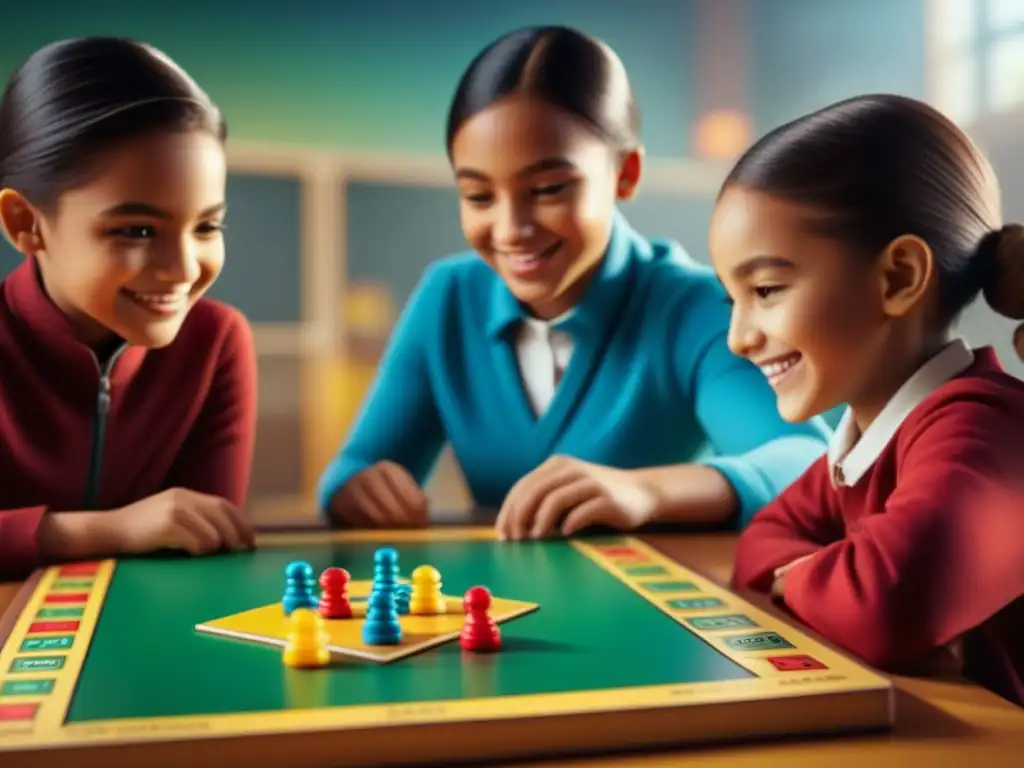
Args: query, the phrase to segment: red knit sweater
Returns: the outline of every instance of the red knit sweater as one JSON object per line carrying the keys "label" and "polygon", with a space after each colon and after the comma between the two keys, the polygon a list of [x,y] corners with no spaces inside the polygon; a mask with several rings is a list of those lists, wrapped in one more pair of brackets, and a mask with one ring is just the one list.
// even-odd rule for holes
{"label": "red knit sweater", "polygon": [[828,639],[879,668],[893,672],[912,671],[935,650],[961,640],[966,675],[1018,704],[1024,704],[1024,493],[1024,383],[1004,373],[991,349],[977,350],[974,362],[966,371],[936,389],[913,409],[866,473],[851,487],[833,485],[826,456],[754,518],[739,540],[733,584],[740,588],[769,592],[776,569],[806,555],[812,556],[785,574],[784,602],[797,618]]}
{"label": "red knit sweater", "polygon": [[158,350],[127,347],[103,367],[90,349],[74,340],[67,320],[43,291],[34,260],[28,258],[0,284],[0,579],[23,577],[40,564],[36,533],[44,514],[51,511],[103,510],[121,507],[175,486],[221,496],[241,506],[246,502],[254,443],[256,408],[256,362],[251,332],[240,312],[207,298],[195,304],[173,344]]}

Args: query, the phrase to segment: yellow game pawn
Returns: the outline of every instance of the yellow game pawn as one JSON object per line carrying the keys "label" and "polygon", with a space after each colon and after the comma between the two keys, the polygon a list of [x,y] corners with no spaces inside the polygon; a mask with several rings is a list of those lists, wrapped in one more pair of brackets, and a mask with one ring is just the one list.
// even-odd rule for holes
{"label": "yellow game pawn", "polygon": [[442,583],[440,573],[434,567],[427,565],[420,565],[412,572],[410,581],[412,586],[409,605],[409,613],[413,615],[436,615],[446,613],[447,606],[441,591]]}
{"label": "yellow game pawn", "polygon": [[292,612],[290,619],[290,630],[283,654],[284,665],[294,668],[313,668],[326,666],[329,662],[328,638],[324,620],[315,610],[307,608],[299,608]]}

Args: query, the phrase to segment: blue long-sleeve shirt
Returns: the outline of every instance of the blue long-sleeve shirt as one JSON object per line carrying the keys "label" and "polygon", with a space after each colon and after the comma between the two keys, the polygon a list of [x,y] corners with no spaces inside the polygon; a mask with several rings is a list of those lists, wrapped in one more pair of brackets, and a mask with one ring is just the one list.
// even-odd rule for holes
{"label": "blue long-sleeve shirt", "polygon": [[830,430],[822,420],[790,425],[779,416],[774,395],[761,371],[726,348],[729,312],[724,292],[710,269],[694,261],[675,242],[642,238],[617,214],[605,259],[579,302],[558,327],[573,336],[574,353],[547,410],[538,417],[531,408],[518,365],[512,331],[526,314],[499,276],[472,252],[439,260],[428,269],[406,305],[392,335],[375,380],[348,439],[322,475],[317,494],[323,511],[338,489],[356,473],[386,458],[405,467],[422,487],[426,482],[446,441],[451,444],[476,505],[498,509],[513,484],[552,455],[568,455],[599,464],[627,469],[692,462],[715,466],[733,486],[741,503],[736,525],[740,527],[823,454]]}

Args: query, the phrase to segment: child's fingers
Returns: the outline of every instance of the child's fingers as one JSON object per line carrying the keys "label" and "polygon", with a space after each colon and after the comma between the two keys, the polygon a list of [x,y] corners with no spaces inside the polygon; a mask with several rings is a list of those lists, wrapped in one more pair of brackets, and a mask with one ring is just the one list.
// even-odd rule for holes
{"label": "child's fingers", "polygon": [[247,544],[248,537],[247,530],[248,526],[242,519],[241,514],[226,500],[218,498],[213,498],[202,509],[204,519],[215,528],[221,543],[226,547],[233,550],[240,549]]}
{"label": "child's fingers", "polygon": [[527,538],[534,526],[538,514],[545,499],[561,487],[575,479],[573,474],[564,471],[559,467],[543,466],[536,471],[527,475],[516,500],[513,512],[509,517],[508,528],[510,536],[514,539]]}
{"label": "child's fingers", "polygon": [[613,506],[604,496],[597,496],[586,501],[573,509],[565,518],[561,527],[562,535],[571,536],[589,526],[602,523],[613,524],[615,516]]}
{"label": "child's fingers", "polygon": [[524,486],[527,486],[530,480],[530,475],[526,475],[518,481],[513,486],[503,501],[495,522],[495,528],[499,539],[511,539],[513,529],[512,522],[518,515],[519,500],[522,495]]}
{"label": "child's fingers", "polygon": [[370,478],[359,477],[355,479],[354,484],[351,490],[355,509],[351,511],[350,518],[351,522],[358,525],[366,525],[374,527],[385,527],[387,523],[387,514],[386,509],[376,497],[374,484]]}
{"label": "child's fingers", "polygon": [[551,490],[541,502],[533,522],[530,534],[532,538],[544,538],[557,528],[559,520],[570,511],[600,494],[601,488],[587,476],[574,479],[565,478],[562,485]]}
{"label": "child's fingers", "polygon": [[367,486],[368,494],[373,500],[377,509],[384,518],[383,523],[390,526],[403,523],[407,517],[405,503],[390,476],[392,474],[387,467],[382,467],[367,478]]}
{"label": "child's fingers", "polygon": [[221,546],[221,538],[216,528],[200,514],[193,510],[188,510],[175,515],[170,528],[163,534],[167,537],[166,546],[179,546],[192,555],[197,556],[214,551]]}
{"label": "child's fingers", "polygon": [[421,524],[426,521],[427,501],[426,496],[409,473],[402,467],[396,465],[385,470],[384,478],[396,500],[398,511],[397,521],[411,525]]}

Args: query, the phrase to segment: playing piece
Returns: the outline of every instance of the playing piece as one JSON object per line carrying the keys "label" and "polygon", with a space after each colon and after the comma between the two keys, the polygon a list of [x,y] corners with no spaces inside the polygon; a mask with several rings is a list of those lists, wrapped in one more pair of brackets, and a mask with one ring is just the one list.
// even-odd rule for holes
{"label": "playing piece", "polygon": [[386,591],[379,590],[372,593],[369,598],[367,615],[362,628],[362,634],[363,642],[367,645],[396,645],[400,643],[402,638],[402,631],[399,619],[399,615],[395,607],[393,594]]}
{"label": "playing piece", "polygon": [[398,583],[399,571],[399,560],[397,551],[391,547],[382,547],[375,552],[374,559],[374,588],[381,586],[392,587]]}
{"label": "playing piece", "polygon": [[486,587],[476,586],[469,589],[464,596],[465,623],[460,638],[460,645],[462,649],[474,652],[491,652],[499,650],[501,643],[501,636],[499,627],[490,615],[491,599],[491,593]]}
{"label": "playing piece", "polygon": [[307,608],[296,608],[291,615],[291,630],[283,654],[284,665],[295,668],[312,668],[326,666],[329,662],[328,637],[323,624],[323,620],[314,610]]}
{"label": "playing piece", "polygon": [[352,617],[351,607],[347,594],[350,575],[348,571],[342,568],[331,567],[324,570],[319,581],[322,590],[319,603],[319,615],[326,619],[347,619]]}
{"label": "playing piece", "polygon": [[411,585],[401,583],[396,586],[396,609],[401,616],[409,613],[409,609],[411,597]]}
{"label": "playing piece", "polygon": [[282,602],[282,606],[285,614],[289,615],[298,608],[316,608],[318,603],[316,592],[316,582],[312,566],[306,561],[292,561],[285,567],[285,578],[286,584]]}
{"label": "playing piece", "polygon": [[392,547],[382,547],[375,550],[374,559],[375,566],[382,568],[398,568],[398,551]]}
{"label": "playing piece", "polygon": [[409,613],[415,615],[435,615],[445,613],[447,609],[442,593],[442,583],[440,574],[436,568],[428,565],[420,565],[411,574],[411,592],[409,606]]}
{"label": "playing piece", "polygon": [[397,591],[399,574],[398,555],[397,551],[391,547],[381,547],[374,553],[374,576],[371,595],[380,592],[385,594],[391,602],[397,606]]}

